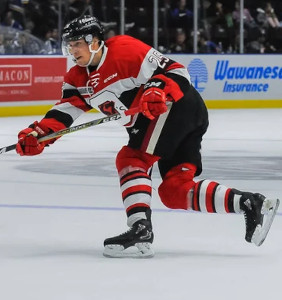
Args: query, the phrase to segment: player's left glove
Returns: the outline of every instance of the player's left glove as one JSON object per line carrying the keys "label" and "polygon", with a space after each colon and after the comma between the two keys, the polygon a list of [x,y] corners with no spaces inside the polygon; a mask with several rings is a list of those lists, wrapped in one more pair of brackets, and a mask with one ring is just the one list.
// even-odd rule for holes
{"label": "player's left glove", "polygon": [[146,83],[144,87],[144,91],[140,99],[139,105],[139,109],[142,114],[151,120],[167,111],[166,101],[177,101],[184,96],[177,83],[171,79],[161,74],[160,74],[153,77]]}

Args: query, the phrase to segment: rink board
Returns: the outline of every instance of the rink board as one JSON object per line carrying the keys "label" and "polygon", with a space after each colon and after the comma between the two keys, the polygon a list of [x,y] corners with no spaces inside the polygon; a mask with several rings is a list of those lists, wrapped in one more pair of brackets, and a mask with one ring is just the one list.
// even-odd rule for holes
{"label": "rink board", "polygon": [[[209,109],[271,108],[282,108],[281,84],[282,80],[282,55],[186,55],[168,55],[174,60],[181,63],[188,69],[192,83],[204,99]],[[2,56],[0,60],[0,116],[44,115],[61,97],[61,88],[65,72],[73,65],[72,61],[61,56]]]}

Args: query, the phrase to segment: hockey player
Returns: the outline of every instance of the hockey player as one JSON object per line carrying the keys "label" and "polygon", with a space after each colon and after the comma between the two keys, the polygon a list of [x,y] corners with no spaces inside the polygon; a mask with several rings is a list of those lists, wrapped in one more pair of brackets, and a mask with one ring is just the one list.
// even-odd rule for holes
{"label": "hockey player", "polygon": [[[194,181],[195,176],[201,175],[202,167],[200,150],[202,138],[208,127],[208,115],[206,107],[200,95],[191,84],[187,69],[182,65],[168,58],[150,46],[130,36],[115,36],[105,42],[103,38],[104,28],[95,17],[83,16],[70,22],[63,30],[62,44],[65,55],[71,55],[76,65],[67,72],[64,79],[62,99],[50,110],[40,122],[36,121],[27,128],[19,132],[17,150],[20,155],[39,155],[47,145],[56,141],[54,140],[38,143],[38,138],[70,126],[79,116],[93,107],[107,115],[138,107],[139,114],[123,118],[129,137],[128,143],[117,153],[116,166],[120,180],[121,194],[127,217],[128,231],[120,235],[108,238],[104,242],[104,256],[121,257],[126,256],[149,257],[154,255],[152,247],[153,237],[151,214],[151,168],[157,161],[162,179],[158,192],[161,200],[168,208],[190,210],[212,213],[244,213],[246,228],[245,240],[259,246],[265,239],[279,205],[279,200],[271,200],[258,193],[244,192],[223,186],[219,183],[208,180]],[[129,252],[127,248],[136,249]]]}

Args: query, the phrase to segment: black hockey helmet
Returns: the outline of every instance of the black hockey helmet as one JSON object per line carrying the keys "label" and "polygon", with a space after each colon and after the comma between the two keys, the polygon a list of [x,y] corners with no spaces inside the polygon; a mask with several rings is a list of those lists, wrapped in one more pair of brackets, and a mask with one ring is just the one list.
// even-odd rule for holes
{"label": "black hockey helmet", "polygon": [[64,27],[62,35],[62,41],[66,44],[71,41],[75,41],[84,38],[89,45],[92,41],[93,37],[98,37],[101,41],[104,40],[104,28],[98,19],[94,17],[89,15],[85,15],[75,19],[70,22]]}

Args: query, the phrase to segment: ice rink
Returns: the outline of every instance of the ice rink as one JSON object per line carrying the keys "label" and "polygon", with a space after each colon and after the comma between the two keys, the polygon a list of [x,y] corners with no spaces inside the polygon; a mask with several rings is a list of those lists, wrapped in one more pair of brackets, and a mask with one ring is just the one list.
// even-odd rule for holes
{"label": "ice rink", "polygon": [[[125,214],[119,191],[119,183],[114,164],[116,153],[127,140],[126,131],[116,121],[83,130],[63,137],[37,157],[20,157],[13,151],[0,155],[1,168],[0,177],[1,187],[0,210],[0,300],[154,300],[236,300],[240,299],[273,300],[281,297],[282,250],[282,211],[281,207],[265,242],[260,248],[244,241],[245,228],[243,215],[231,215],[207,214],[170,210],[164,207],[158,197],[157,190],[160,179],[156,168],[153,173],[153,222],[155,237],[154,248],[156,257],[149,259],[112,259],[103,257],[103,239],[127,231]],[[263,110],[210,110],[210,128],[203,141],[203,157],[204,171],[198,179],[211,179],[238,189],[262,193],[268,196],[282,199],[282,109],[277,109]],[[42,116],[32,117],[0,118],[0,148],[17,142],[17,133],[35,120],[40,120]],[[87,114],[77,120],[76,125],[96,118],[98,114]]]}

